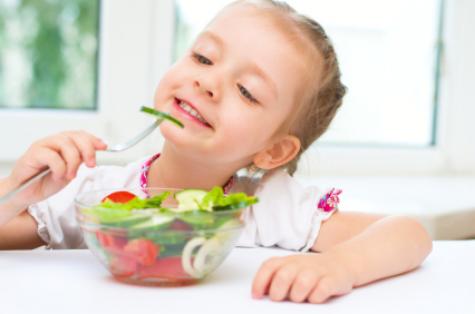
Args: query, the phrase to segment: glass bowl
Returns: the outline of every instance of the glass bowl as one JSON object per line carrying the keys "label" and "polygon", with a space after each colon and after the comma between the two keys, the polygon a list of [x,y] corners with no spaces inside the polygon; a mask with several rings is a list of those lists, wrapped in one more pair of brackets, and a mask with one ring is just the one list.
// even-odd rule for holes
{"label": "glass bowl", "polygon": [[136,189],[120,189],[134,194],[142,198],[147,198],[167,191],[170,193],[160,207],[172,208],[173,212],[156,209],[144,209],[127,211],[127,215],[122,215],[120,211],[104,208],[98,216],[96,209],[103,199],[110,194],[120,190],[109,190],[91,191],[78,195],[75,201],[77,218],[87,246],[117,280],[128,283],[144,285],[186,285],[196,283],[216,269],[228,255],[238,239],[243,227],[241,215],[244,208],[210,212],[199,210],[180,212],[173,195],[181,190],[157,188]]}

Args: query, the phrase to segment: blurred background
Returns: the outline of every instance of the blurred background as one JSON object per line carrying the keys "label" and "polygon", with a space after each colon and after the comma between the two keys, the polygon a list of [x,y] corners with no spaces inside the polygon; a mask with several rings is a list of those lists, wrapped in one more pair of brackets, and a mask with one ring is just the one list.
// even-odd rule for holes
{"label": "blurred background", "polygon": [[[340,0],[324,1],[288,0],[289,4],[322,24],[333,41],[340,60],[344,82],[349,91],[343,106],[326,135],[307,152],[300,162],[298,176],[304,184],[343,187],[347,196],[341,204],[349,210],[415,215],[426,224],[435,238],[475,238],[475,99],[473,95],[475,70],[475,2],[468,0]],[[148,120],[138,112],[141,105],[152,105],[154,89],[166,69],[184,53],[194,38],[228,0],[137,0],[133,2],[124,0],[0,0],[0,130],[2,147],[0,151],[0,177],[8,174],[14,161],[35,140],[46,135],[70,129],[83,129],[98,135],[109,142],[120,142],[139,131]],[[159,150],[162,140],[159,134],[155,134],[133,149],[118,155],[101,154],[101,163],[123,163]]]}

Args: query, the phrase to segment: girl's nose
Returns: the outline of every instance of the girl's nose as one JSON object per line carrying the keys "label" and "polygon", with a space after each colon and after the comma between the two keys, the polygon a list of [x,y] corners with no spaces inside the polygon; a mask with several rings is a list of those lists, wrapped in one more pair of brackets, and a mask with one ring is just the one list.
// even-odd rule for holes
{"label": "girl's nose", "polygon": [[218,95],[217,90],[217,86],[214,85],[210,82],[206,80],[201,78],[202,79],[196,79],[194,82],[194,88],[200,92],[198,93],[202,93],[213,100],[216,100]]}

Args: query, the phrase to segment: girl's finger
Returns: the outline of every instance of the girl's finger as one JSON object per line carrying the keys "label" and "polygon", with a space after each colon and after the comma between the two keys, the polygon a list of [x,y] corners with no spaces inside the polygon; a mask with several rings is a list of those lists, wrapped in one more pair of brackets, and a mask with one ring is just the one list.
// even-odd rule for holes
{"label": "girl's finger", "polygon": [[78,148],[83,160],[87,166],[92,167],[96,166],[96,150],[103,149],[105,144],[101,142],[98,138],[84,132],[77,132],[69,136]]}
{"label": "girl's finger", "polygon": [[332,296],[337,295],[338,288],[335,282],[328,277],[325,277],[320,280],[316,286],[310,294],[307,300],[311,303],[319,304],[324,302],[330,298]]}
{"label": "girl's finger", "polygon": [[282,258],[271,258],[262,264],[257,273],[253,281],[252,288],[252,296],[255,298],[262,298],[267,292],[271,282],[273,276],[276,270],[286,261]]}
{"label": "girl's finger", "polygon": [[66,174],[66,178],[69,180],[73,179],[76,175],[77,170],[82,162],[80,153],[74,142],[69,137],[65,136],[61,136],[56,139],[54,146],[53,144],[55,150],[59,151],[65,162],[67,167]]}
{"label": "girl's finger", "polygon": [[317,271],[313,270],[303,270],[298,273],[294,281],[290,290],[289,297],[291,301],[296,302],[304,302],[308,298],[310,294],[316,286],[318,282],[320,276]]}
{"label": "girl's finger", "polygon": [[35,161],[39,167],[46,165],[50,168],[52,172],[52,176],[55,181],[63,181],[66,177],[66,169],[67,171],[66,163],[57,151],[47,148],[43,148],[37,150],[35,154]]}
{"label": "girl's finger", "polygon": [[285,300],[289,293],[291,287],[298,274],[298,268],[293,264],[288,264],[281,267],[275,272],[270,285],[269,292],[269,298],[274,301],[281,301]]}

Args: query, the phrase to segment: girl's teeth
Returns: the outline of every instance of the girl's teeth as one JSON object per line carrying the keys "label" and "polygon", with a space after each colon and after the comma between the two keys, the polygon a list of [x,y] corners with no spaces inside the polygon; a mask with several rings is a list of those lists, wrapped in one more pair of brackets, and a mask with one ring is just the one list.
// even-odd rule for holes
{"label": "girl's teeth", "polygon": [[201,115],[193,108],[186,103],[182,101],[180,101],[179,104],[179,106],[191,115],[195,117],[201,121],[202,122],[207,124],[207,123]]}

